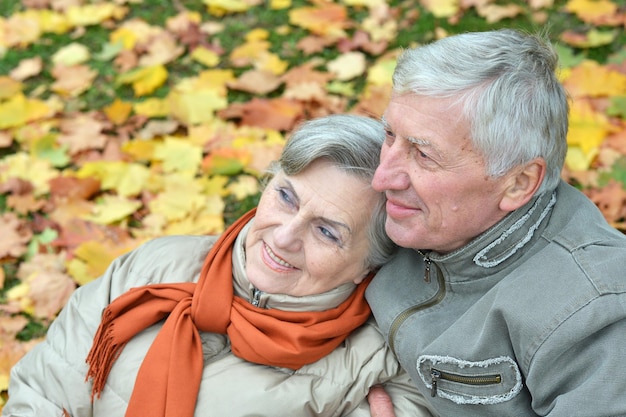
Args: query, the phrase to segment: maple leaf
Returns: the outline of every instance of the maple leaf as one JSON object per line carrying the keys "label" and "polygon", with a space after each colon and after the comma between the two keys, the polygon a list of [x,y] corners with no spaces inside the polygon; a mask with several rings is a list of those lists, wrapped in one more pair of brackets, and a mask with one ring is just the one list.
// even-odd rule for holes
{"label": "maple leaf", "polygon": [[101,183],[102,190],[115,190],[117,194],[123,197],[131,197],[139,194],[142,189],[146,186],[151,174],[148,168],[141,164],[121,161],[91,161],[86,163],[75,173],[78,178],[97,180]]}
{"label": "maple leaf", "polygon": [[366,67],[366,59],[364,54],[359,52],[350,52],[341,55],[337,58],[327,63],[327,68],[336,75],[337,79],[343,81],[352,79],[362,75],[365,71]]}
{"label": "maple leaf", "polygon": [[587,170],[597,153],[600,145],[609,133],[617,130],[610,123],[605,115],[595,111],[587,100],[578,99],[572,102],[570,106],[570,125],[567,136],[568,150],[566,161],[569,168],[575,170]]}
{"label": "maple leaf", "polygon": [[155,146],[153,157],[157,160],[162,161],[164,172],[169,173],[177,171],[183,173],[187,173],[192,175],[199,169],[202,158],[202,150],[188,140],[184,139],[180,139],[168,136],[163,142]]}
{"label": "maple leaf", "polygon": [[66,262],[67,271],[74,281],[79,285],[84,285],[92,281],[103,274],[112,262],[118,257],[126,253],[139,246],[143,242],[140,240],[128,239],[124,241],[106,240],[99,241],[93,240],[82,242],[74,251],[74,258]]}
{"label": "maple leaf", "polygon": [[567,11],[575,14],[581,21],[588,23],[596,23],[604,21],[607,17],[615,14],[618,8],[618,5],[608,0],[569,0],[566,4],[564,8]]}
{"label": "maple leaf", "polygon": [[315,7],[302,7],[293,9],[289,11],[289,22],[293,25],[301,27],[308,30],[314,34],[334,39],[347,36],[344,30],[347,26],[347,12],[344,6],[334,3],[329,2],[325,3],[321,3]]}
{"label": "maple leaf", "polygon": [[420,0],[420,4],[426,9],[432,13],[435,17],[440,18],[444,18],[451,17],[459,11],[459,0]]}
{"label": "maple leaf", "polygon": [[97,199],[96,204],[93,208],[91,213],[85,217],[85,220],[91,221],[98,224],[107,225],[121,222],[138,210],[141,206],[141,202],[129,199],[123,196],[109,195],[103,195]]}
{"label": "maple leaf", "polygon": [[52,320],[65,304],[76,287],[75,283],[65,272],[65,263],[64,254],[36,254],[33,258],[25,262],[21,263],[17,275],[21,281],[28,284],[29,291],[22,302],[31,305],[32,313],[35,317]]}
{"label": "maple leaf", "polygon": [[58,176],[58,171],[54,169],[50,162],[45,160],[34,157],[24,152],[20,152],[7,156],[0,160],[0,183],[5,182],[11,178],[18,178],[32,183],[34,188],[33,192],[37,195],[46,194],[49,189],[48,181]]}
{"label": "maple leaf", "polygon": [[97,77],[98,73],[86,65],[77,65],[67,66],[61,63],[55,65],[51,72],[56,81],[51,86],[51,90],[65,96],[76,97],[80,95],[93,85],[93,80]]}
{"label": "maple leaf", "polygon": [[25,80],[29,78],[37,75],[41,73],[43,66],[43,60],[39,57],[29,58],[20,60],[19,64],[9,73],[10,77],[16,80],[21,81]]}
{"label": "maple leaf", "polygon": [[303,116],[303,109],[301,104],[296,101],[287,99],[280,98],[271,100],[254,98],[247,103],[239,104],[234,104],[224,111],[219,114],[226,118],[241,118],[242,123],[249,126],[254,126],[284,131],[291,130],[295,125]]}
{"label": "maple leaf", "polygon": [[21,93],[13,95],[10,99],[0,103],[0,129],[18,127],[32,121],[50,116],[54,114],[54,109],[40,100],[27,98]]}
{"label": "maple leaf", "polygon": [[626,95],[626,75],[610,69],[597,63],[596,61],[586,60],[579,65],[571,70],[568,76],[563,80],[563,84],[573,97],[587,96],[592,97]]}
{"label": "maple leaf", "polygon": [[0,239],[0,259],[8,257],[18,258],[26,253],[28,243],[32,237],[32,232],[25,220],[19,219],[15,213],[9,212],[0,214],[0,235],[3,239]]}
{"label": "maple leaf", "polygon": [[58,136],[57,140],[59,144],[67,146],[70,154],[76,154],[88,149],[102,149],[107,141],[107,137],[102,132],[104,128],[104,124],[96,118],[96,114],[92,113],[80,113],[66,118],[62,120],[60,126],[61,132]]}
{"label": "maple leaf", "polygon": [[164,65],[156,65],[155,66],[145,67],[135,69],[117,76],[116,83],[121,84],[131,84],[135,95],[138,96],[143,96],[153,93],[158,88],[162,86],[167,79],[169,74]]}
{"label": "maple leaf", "polygon": [[70,67],[76,65],[83,64],[90,59],[90,53],[88,48],[84,45],[74,42],[61,48],[54,54],[53,54],[51,59],[53,64],[58,65],[62,65],[66,67]]}
{"label": "maple leaf", "polygon": [[107,106],[103,110],[106,115],[108,119],[117,125],[123,124],[128,118],[132,111],[132,104],[128,102],[125,102],[118,98],[116,98],[111,105]]}

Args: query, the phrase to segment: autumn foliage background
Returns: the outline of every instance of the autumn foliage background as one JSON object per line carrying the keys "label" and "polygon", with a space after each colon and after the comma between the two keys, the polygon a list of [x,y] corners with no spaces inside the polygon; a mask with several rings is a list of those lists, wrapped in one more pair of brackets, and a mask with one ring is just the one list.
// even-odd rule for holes
{"label": "autumn foliage background", "polygon": [[6,394],[10,367],[45,335],[46,329],[75,289],[99,276],[114,258],[159,235],[217,233],[257,202],[263,169],[277,156],[290,132],[300,121],[328,114],[352,112],[379,118],[388,100],[396,55],[402,49],[455,33],[509,27],[545,32],[558,46],[562,65],[560,76],[571,97],[571,118],[565,179],[585,192],[616,228],[626,232],[626,49],[624,1],[596,0],[535,0],[506,2],[491,0],[355,0],[333,1],[275,0],[109,0],[0,0],[0,394],[0,409]]}

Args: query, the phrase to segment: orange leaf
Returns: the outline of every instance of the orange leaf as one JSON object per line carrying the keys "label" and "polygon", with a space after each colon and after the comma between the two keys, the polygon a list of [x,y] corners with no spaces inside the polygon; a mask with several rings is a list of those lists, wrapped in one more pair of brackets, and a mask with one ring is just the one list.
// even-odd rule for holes
{"label": "orange leaf", "polygon": [[116,100],[110,105],[104,108],[103,110],[107,117],[111,121],[117,125],[123,124],[128,118],[132,110],[133,105],[131,103],[125,102],[116,97]]}

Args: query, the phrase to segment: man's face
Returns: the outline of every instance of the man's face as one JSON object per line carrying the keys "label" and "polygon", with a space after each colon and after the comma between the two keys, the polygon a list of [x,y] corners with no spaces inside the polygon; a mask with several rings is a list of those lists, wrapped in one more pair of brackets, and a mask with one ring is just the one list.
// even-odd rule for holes
{"label": "man's face", "polygon": [[499,208],[508,177],[490,178],[485,173],[484,158],[474,150],[470,141],[470,124],[461,117],[460,106],[451,100],[406,94],[393,96],[383,117],[388,137],[382,148],[380,164],[373,179],[373,188],[378,191],[385,192],[388,200],[386,229],[391,239],[401,246],[416,249],[428,249],[447,254],[461,247],[503,218],[507,213]]}

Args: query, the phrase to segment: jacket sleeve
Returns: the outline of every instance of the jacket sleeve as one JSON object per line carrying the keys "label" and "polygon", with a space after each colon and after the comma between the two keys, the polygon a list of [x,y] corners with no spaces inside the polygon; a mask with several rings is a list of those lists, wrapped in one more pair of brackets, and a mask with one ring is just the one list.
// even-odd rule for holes
{"label": "jacket sleeve", "polygon": [[[406,372],[400,371],[395,377],[382,384],[383,387],[391,399],[396,417],[438,417],[434,410],[429,408],[427,401],[417,389],[415,385]],[[348,417],[371,417],[370,406],[366,397],[355,410],[344,416]]]}
{"label": "jacket sleeve", "polygon": [[[94,413],[91,398],[91,383],[86,381],[87,367],[85,360],[89,351],[104,308],[114,299],[132,287],[154,283],[197,279],[202,262],[214,240],[206,237],[168,237],[155,239],[116,259],[101,277],[77,289],[50,327],[45,340],[33,348],[12,368],[9,383],[9,398],[2,411],[2,417],[61,417],[65,409],[71,417],[92,417]],[[120,397],[120,407],[125,404]],[[185,262],[180,259],[191,260]]]}

